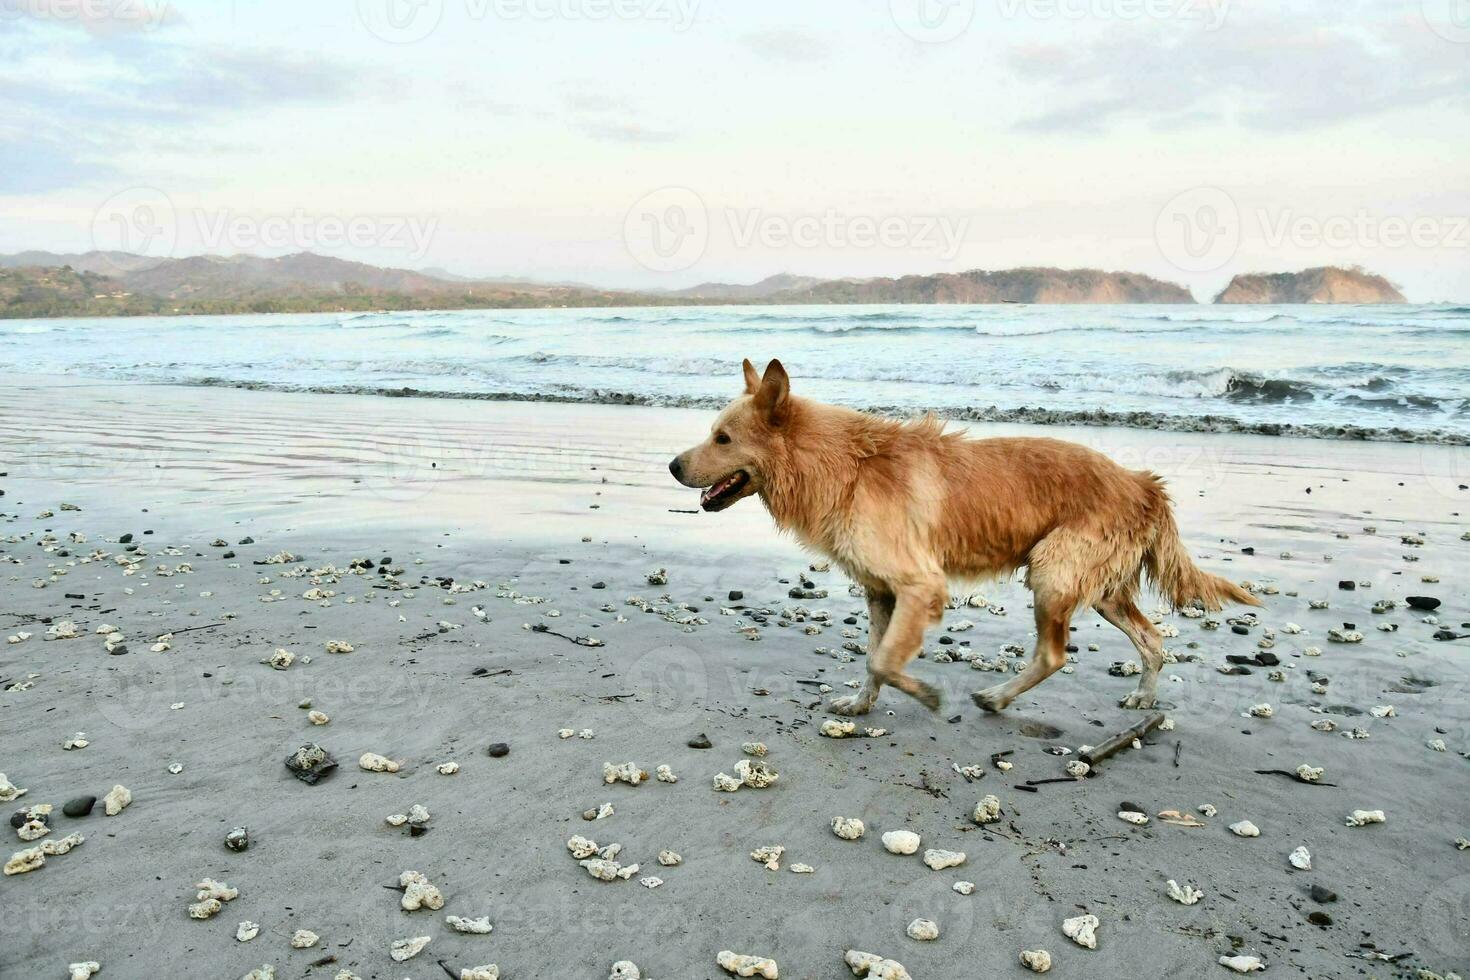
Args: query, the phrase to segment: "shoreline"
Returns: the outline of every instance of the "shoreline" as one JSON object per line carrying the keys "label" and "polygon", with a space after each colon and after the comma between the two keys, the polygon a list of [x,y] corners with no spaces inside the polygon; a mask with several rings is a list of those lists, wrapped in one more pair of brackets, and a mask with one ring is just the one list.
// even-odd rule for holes
{"label": "shoreline", "polygon": [[[1060,410],[1035,407],[1001,408],[997,406],[964,408],[942,407],[906,409],[896,405],[847,405],[857,410],[904,419],[930,414],[949,421],[1032,425],[1054,427],[1117,427],[1179,433],[1222,433],[1349,442],[1375,442],[1454,446],[1470,446],[1470,435],[1439,430],[1416,431],[1393,427],[1255,422],[1219,415],[1182,416],[1143,411],[1111,412],[1104,410]],[[328,395],[345,395],[539,404],[579,404],[710,410],[722,408],[729,399],[698,396],[666,396],[598,389],[574,393],[430,390],[408,386],[302,385],[206,377],[192,381],[142,381],[138,384]]]}

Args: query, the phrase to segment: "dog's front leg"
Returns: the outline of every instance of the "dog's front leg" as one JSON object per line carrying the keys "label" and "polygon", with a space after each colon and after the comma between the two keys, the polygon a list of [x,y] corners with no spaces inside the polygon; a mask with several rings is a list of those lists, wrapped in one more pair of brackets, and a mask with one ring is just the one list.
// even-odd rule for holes
{"label": "dog's front leg", "polygon": [[870,684],[894,686],[918,700],[932,711],[938,710],[941,701],[939,691],[905,672],[905,667],[921,650],[925,628],[941,620],[947,593],[944,580],[941,575],[934,581],[927,580],[898,587],[892,616],[879,646],[869,651]]}
{"label": "dog's front leg", "polygon": [[875,587],[868,587],[866,591],[869,615],[868,674],[857,694],[836,698],[831,704],[831,710],[835,713],[845,715],[856,715],[868,713],[875,703],[883,683],[873,672],[874,655],[880,647],[894,611],[896,598],[891,591]]}

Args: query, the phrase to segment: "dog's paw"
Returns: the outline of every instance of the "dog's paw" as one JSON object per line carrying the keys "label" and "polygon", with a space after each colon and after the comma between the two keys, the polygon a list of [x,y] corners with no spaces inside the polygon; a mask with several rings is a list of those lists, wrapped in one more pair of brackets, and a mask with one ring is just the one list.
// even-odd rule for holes
{"label": "dog's paw", "polygon": [[942,699],[939,690],[928,684],[920,681],[912,696],[931,712],[936,712],[941,708]]}
{"label": "dog's paw", "polygon": [[850,716],[869,713],[873,705],[873,699],[863,694],[858,694],[836,698],[829,705],[831,712],[841,715]]}
{"label": "dog's paw", "polygon": [[1120,707],[1127,709],[1133,709],[1137,710],[1153,708],[1155,705],[1155,696],[1136,691],[1131,693],[1120,702]]}
{"label": "dog's paw", "polygon": [[997,690],[992,688],[973,693],[972,698],[976,705],[988,712],[998,713],[1004,710],[1008,702],[1003,701]]}

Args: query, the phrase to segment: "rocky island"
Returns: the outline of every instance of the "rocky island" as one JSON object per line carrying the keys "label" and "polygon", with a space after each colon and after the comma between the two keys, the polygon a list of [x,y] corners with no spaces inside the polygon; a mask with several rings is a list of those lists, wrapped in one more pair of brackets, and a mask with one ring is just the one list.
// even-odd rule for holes
{"label": "rocky island", "polygon": [[1400,304],[1408,302],[1396,286],[1385,278],[1368,272],[1360,268],[1318,267],[1294,273],[1250,274],[1236,276],[1214,299],[1214,303],[1231,304],[1380,304],[1387,303]]}

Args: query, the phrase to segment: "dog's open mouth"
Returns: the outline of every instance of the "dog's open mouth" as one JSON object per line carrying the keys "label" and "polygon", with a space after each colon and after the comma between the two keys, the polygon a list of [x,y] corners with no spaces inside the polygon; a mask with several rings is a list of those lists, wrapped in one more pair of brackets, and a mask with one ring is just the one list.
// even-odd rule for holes
{"label": "dog's open mouth", "polygon": [[702,492],[700,502],[702,509],[709,512],[719,511],[736,501],[749,481],[749,475],[743,470],[738,470],[732,474],[722,479]]}

